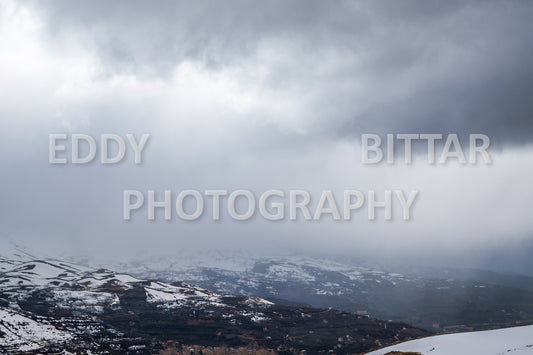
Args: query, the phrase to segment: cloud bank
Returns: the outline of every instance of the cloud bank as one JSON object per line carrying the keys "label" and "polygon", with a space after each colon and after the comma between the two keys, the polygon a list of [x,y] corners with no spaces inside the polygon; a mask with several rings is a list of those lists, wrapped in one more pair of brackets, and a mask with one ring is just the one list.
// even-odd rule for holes
{"label": "cloud bank", "polygon": [[[272,2],[259,4],[242,1],[218,2],[113,2],[96,1],[79,4],[61,0],[47,3],[3,1],[0,6],[0,129],[0,161],[5,168],[0,177],[4,197],[0,203],[3,237],[50,249],[59,248],[76,252],[126,252],[136,253],[194,246],[230,246],[334,252],[421,255],[468,255],[473,249],[488,253],[511,243],[519,247],[531,240],[533,228],[529,210],[532,197],[533,68],[532,5],[526,2],[352,2]],[[122,190],[127,189],[187,189],[201,189],[294,189],[421,190],[411,223],[368,222],[366,218],[344,223],[322,220],[318,223],[206,221],[188,222],[122,221]],[[492,138],[493,165],[462,166],[454,163],[434,167],[417,158],[412,165],[361,166],[359,139],[362,133],[455,133],[462,135],[481,132]],[[48,133],[133,134],[151,133],[152,137],[143,166],[129,164],[56,167],[48,164]]]}

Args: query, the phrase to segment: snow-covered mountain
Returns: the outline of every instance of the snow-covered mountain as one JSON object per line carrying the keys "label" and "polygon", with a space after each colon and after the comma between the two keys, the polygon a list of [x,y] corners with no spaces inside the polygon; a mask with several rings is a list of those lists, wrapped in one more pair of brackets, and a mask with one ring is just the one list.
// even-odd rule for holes
{"label": "snow-covered mountain", "polygon": [[12,255],[0,257],[0,353],[42,353],[67,351],[86,355],[90,351],[100,353],[149,353],[164,349],[170,344],[198,344],[204,346],[230,346],[263,347],[291,353],[304,349],[312,352],[336,349],[340,351],[359,352],[394,342],[429,334],[405,324],[379,320],[335,310],[280,304],[259,297],[235,295],[213,291],[181,282],[163,282],[148,278],[139,278],[105,269],[95,269],[60,260],[39,258],[19,251]]}
{"label": "snow-covered mountain", "polygon": [[219,294],[200,288],[181,283],[173,284],[138,279],[126,274],[117,273],[104,269],[96,270],[62,261],[47,259],[40,259],[18,251],[9,258],[0,257],[0,350],[9,351],[25,351],[41,349],[48,346],[57,346],[77,340],[80,348],[91,347],[86,340],[97,336],[110,341],[110,346],[119,341],[124,341],[122,332],[98,318],[113,312],[120,312],[124,310],[122,298],[129,292],[141,292],[141,296],[146,303],[162,309],[171,309],[176,308],[200,311],[210,308],[218,309],[229,317],[236,315],[247,317],[252,321],[266,316],[260,311],[274,303],[255,297],[245,298]]}
{"label": "snow-covered mountain", "polygon": [[510,355],[524,355],[533,354],[533,326],[524,326],[494,330],[462,333],[434,336],[410,341],[368,353],[367,355],[383,355],[398,352],[403,352],[437,355],[501,355],[505,354]]}
{"label": "snow-covered mountain", "polygon": [[248,296],[255,295],[260,297],[307,304],[317,307],[331,307],[351,312],[357,312],[382,318],[401,321],[438,332],[447,332],[486,329],[533,322],[533,293],[527,288],[510,287],[488,282],[486,278],[479,280],[465,278],[463,274],[456,278],[450,270],[441,270],[435,278],[421,272],[415,273],[395,272],[394,268],[381,267],[346,258],[330,257],[313,257],[298,255],[255,256],[251,253],[214,251],[206,250],[198,253],[177,253],[166,258],[140,259],[127,263],[113,264],[113,269],[126,270],[140,277],[170,281],[181,280],[219,292]]}
{"label": "snow-covered mountain", "polygon": [[[120,307],[119,293],[141,287],[146,294],[146,301],[167,308],[191,305],[198,307],[215,305],[221,307],[227,306],[221,301],[222,295],[204,289],[184,284],[178,286],[156,281],[148,281],[139,279],[123,273],[118,273],[103,269],[95,270],[67,262],[50,259],[37,259],[30,255],[20,252],[11,259],[0,257],[0,285],[3,295],[11,301],[25,301],[33,294],[37,292],[46,292],[48,301],[53,301],[56,307],[94,314],[101,313],[104,308]],[[257,298],[251,298],[246,302],[251,305],[260,305],[267,306],[273,303]]]}
{"label": "snow-covered mountain", "polygon": [[[313,352],[333,350],[337,353],[358,352],[429,334],[422,330],[388,320],[382,321],[371,317],[399,320],[411,319],[420,324],[435,323],[426,327],[438,332],[467,331],[475,325],[485,329],[532,320],[532,295],[528,291],[466,280],[436,279],[391,272],[375,267],[353,263],[349,260],[288,255],[256,258],[250,255],[228,258],[222,254],[211,256],[203,266],[201,257],[149,260],[114,264],[121,272],[110,271],[112,268],[81,266],[77,263],[33,256],[19,250],[0,258],[0,353],[37,353],[66,350],[79,354],[87,352],[144,353],[165,349],[169,341],[206,346],[228,346],[263,347],[291,353],[303,350]],[[451,319],[455,322],[450,328],[445,321]],[[328,307],[343,309],[350,312],[337,311]],[[521,343],[512,343],[521,349]]]}

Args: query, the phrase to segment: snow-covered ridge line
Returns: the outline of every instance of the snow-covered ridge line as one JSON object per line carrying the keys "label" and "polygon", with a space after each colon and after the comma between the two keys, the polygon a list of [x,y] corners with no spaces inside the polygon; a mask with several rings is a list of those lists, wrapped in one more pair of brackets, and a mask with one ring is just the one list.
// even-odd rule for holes
{"label": "snow-covered ridge line", "polygon": [[258,322],[266,318],[262,312],[273,303],[256,297],[246,297],[217,293],[181,282],[169,283],[140,279],[125,273],[118,273],[105,269],[94,269],[53,259],[44,259],[21,253],[10,257],[0,256],[0,351],[36,351],[70,342],[90,342],[93,336],[102,337],[104,343],[110,339],[120,337],[121,332],[103,323],[99,319],[104,316],[113,318],[115,313],[120,317],[129,316],[131,307],[124,299],[137,302],[139,309],[153,312],[154,307],[162,312],[155,315],[164,317],[165,312],[183,309],[187,312],[220,309],[227,317],[232,318],[240,314],[246,317],[252,322]]}
{"label": "snow-covered ridge line", "polygon": [[[35,290],[49,290],[49,298],[55,298],[60,308],[75,307],[87,311],[92,309],[92,313],[99,313],[104,306],[120,307],[119,297],[114,292],[128,290],[136,287],[142,287],[146,294],[146,302],[174,308],[188,304],[208,304],[218,306],[225,306],[221,301],[223,295],[198,287],[193,286],[180,282],[176,285],[157,281],[151,281],[140,279],[124,273],[118,273],[105,269],[95,270],[87,267],[52,259],[38,259],[28,254],[17,254],[13,260],[4,256],[0,257],[0,286],[4,294],[9,295],[16,299],[23,299]],[[259,306],[267,306],[272,303],[259,298],[250,298],[245,302]]]}

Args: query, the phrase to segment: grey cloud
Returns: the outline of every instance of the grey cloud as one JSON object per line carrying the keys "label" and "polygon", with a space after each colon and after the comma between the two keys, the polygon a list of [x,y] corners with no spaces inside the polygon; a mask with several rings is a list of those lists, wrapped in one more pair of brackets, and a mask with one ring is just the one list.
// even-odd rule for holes
{"label": "grey cloud", "polygon": [[[261,40],[272,40],[273,52],[288,53],[288,59],[272,67],[265,84],[277,91],[295,87],[313,98],[309,104],[315,117],[311,130],[320,135],[358,136],[362,132],[476,132],[490,134],[496,142],[524,143],[533,140],[533,67],[532,4],[516,2],[396,2],[360,2],[278,1],[263,3],[240,1],[227,2],[203,1],[193,3],[168,1],[155,4],[141,1],[116,2],[98,1],[79,4],[68,1],[57,1],[49,3],[31,3],[41,8],[52,36],[76,35],[97,51],[106,74],[123,73],[164,76],[183,60],[194,60],[213,70],[222,67],[254,63]],[[358,82],[367,87],[362,94],[353,88]],[[339,62],[330,69],[324,61]],[[387,91],[394,86],[400,87],[393,95]]]}
{"label": "grey cloud", "polygon": [[[236,240],[253,246],[268,244],[299,248],[304,244],[315,250],[334,248],[350,251],[374,247],[396,253],[398,244],[418,255],[422,249],[440,251],[450,233],[448,256],[481,243],[488,232],[494,230],[501,245],[507,243],[504,233],[530,239],[531,224],[525,208],[529,183],[528,157],[512,164],[515,146],[498,162],[489,170],[431,168],[416,164],[410,169],[361,166],[355,148],[342,140],[355,141],[361,133],[486,133],[502,146],[532,142],[533,68],[532,3],[520,2],[404,1],[400,2],[246,1],[220,2],[58,1],[29,3],[43,19],[46,31],[38,44],[56,55],[62,41],[77,41],[96,57],[102,75],[89,82],[68,78],[70,68],[56,68],[63,54],[42,61],[62,78],[26,75],[23,64],[2,68],[21,84],[19,101],[10,97],[0,109],[7,116],[16,116],[13,124],[2,122],[5,153],[11,145],[29,150],[24,156],[0,155],[0,160],[10,171],[0,176],[1,186],[7,186],[1,206],[4,232],[23,239],[26,234],[51,247],[61,244],[96,248],[111,241],[118,250],[126,244],[138,250],[190,244],[230,243]],[[417,220],[405,226],[374,224],[359,220],[352,225],[220,224],[149,223],[142,215],[135,224],[121,221],[121,193],[123,189],[240,188],[254,189],[387,188],[423,189]],[[50,167],[47,162],[47,133],[69,130],[58,122],[64,119],[74,131],[97,135],[104,132],[152,132],[153,140],[145,166]],[[273,105],[285,100],[274,112],[302,127],[285,126],[267,116],[273,114],[264,106],[249,111],[225,110],[225,102],[211,98],[211,89],[187,95],[187,87],[174,93],[176,77],[158,87],[152,83],[166,80],[180,62],[191,61],[212,73],[238,67],[265,72],[251,87],[258,88],[258,100]],[[511,184],[520,192],[495,206],[484,199],[485,192],[504,195]],[[137,76],[131,85],[113,84],[113,76]],[[483,178],[488,182],[479,193],[471,193]],[[40,116],[50,117],[50,123],[36,123]],[[28,93],[35,97],[28,105]],[[515,219],[506,221],[506,212]],[[462,214],[457,205],[466,206]]]}
{"label": "grey cloud", "polygon": [[99,1],[76,4],[66,1],[59,1],[47,4],[35,4],[47,18],[47,25],[52,35],[63,35],[70,32],[81,32],[92,40],[104,63],[111,72],[120,72],[126,70],[153,71],[157,74],[164,74],[180,61],[189,59],[200,60],[207,66],[212,67],[237,63],[243,58],[252,55],[257,43],[265,37],[273,36],[305,37],[316,38],[328,24],[330,16],[335,22],[336,15],[342,15],[341,22],[353,28],[348,22],[353,11],[347,3],[341,2],[330,10],[326,4],[319,2],[287,2],[277,1],[258,4],[254,2],[238,1],[227,3],[212,1],[189,2],[162,1],[157,4],[141,1],[122,1],[110,3],[105,1]]}

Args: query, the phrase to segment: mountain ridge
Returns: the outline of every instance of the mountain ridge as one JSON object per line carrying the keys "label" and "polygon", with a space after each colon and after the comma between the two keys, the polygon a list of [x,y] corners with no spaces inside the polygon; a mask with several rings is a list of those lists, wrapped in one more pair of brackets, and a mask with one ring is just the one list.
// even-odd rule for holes
{"label": "mountain ridge", "polygon": [[168,283],[150,279],[143,279],[101,268],[94,269],[54,259],[40,259],[28,254],[17,253],[13,258],[0,257],[0,350],[11,354],[67,351],[71,353],[86,354],[90,351],[101,353],[150,353],[164,351],[170,344],[194,344],[204,347],[243,347],[251,349],[272,349],[279,353],[296,353],[304,350],[309,353],[325,353],[331,350],[337,353],[356,353],[399,341],[429,334],[428,332],[402,323],[381,320],[331,309],[323,309],[304,306],[277,304],[263,298],[215,292],[183,282]]}
{"label": "mountain ridge", "polygon": [[533,306],[530,301],[533,297],[533,293],[523,281],[528,278],[522,275],[517,279],[505,279],[505,275],[479,271],[474,272],[464,269],[441,268],[436,270],[420,268],[379,268],[363,263],[329,257],[315,258],[304,256],[280,256],[264,257],[244,256],[240,266],[238,261],[242,256],[238,255],[223,261],[218,265],[212,258],[204,267],[202,258],[188,262],[174,258],[158,260],[155,264],[138,260],[134,264],[123,263],[115,268],[126,268],[136,275],[169,281],[181,280],[220,292],[244,295],[252,295],[308,304],[315,307],[331,307],[354,313],[361,311],[379,318],[400,321],[442,333],[473,329],[479,330],[533,323]]}

